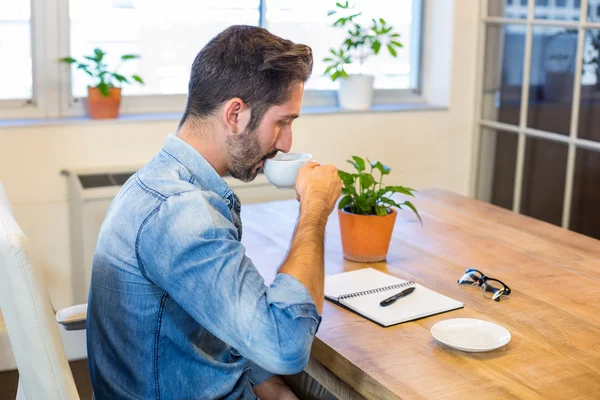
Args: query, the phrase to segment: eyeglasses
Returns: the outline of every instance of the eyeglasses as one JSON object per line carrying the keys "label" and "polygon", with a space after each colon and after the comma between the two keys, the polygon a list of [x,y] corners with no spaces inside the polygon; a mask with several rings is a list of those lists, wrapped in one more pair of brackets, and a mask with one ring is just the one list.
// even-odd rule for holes
{"label": "eyeglasses", "polygon": [[485,297],[498,301],[502,295],[510,295],[511,289],[505,284],[499,280],[488,277],[480,271],[476,269],[467,269],[462,277],[458,280],[458,284],[463,284],[475,286],[479,286],[482,294]]}

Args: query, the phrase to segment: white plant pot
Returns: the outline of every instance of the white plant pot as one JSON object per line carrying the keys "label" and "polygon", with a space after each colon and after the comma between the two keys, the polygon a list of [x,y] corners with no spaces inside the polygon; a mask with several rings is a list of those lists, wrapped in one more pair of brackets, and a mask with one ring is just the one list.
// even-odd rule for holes
{"label": "white plant pot", "polygon": [[339,104],[342,109],[353,110],[365,110],[369,109],[372,103],[373,91],[374,76],[368,75],[349,74],[347,78],[339,78],[340,84],[338,95]]}

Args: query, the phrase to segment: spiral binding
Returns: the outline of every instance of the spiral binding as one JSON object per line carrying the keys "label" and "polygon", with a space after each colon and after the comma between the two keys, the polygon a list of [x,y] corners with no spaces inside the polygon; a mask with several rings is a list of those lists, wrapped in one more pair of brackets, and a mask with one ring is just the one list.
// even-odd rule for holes
{"label": "spiral binding", "polygon": [[387,291],[394,289],[399,289],[404,288],[415,285],[415,281],[411,281],[403,283],[365,291],[364,291],[347,294],[339,296],[337,300],[342,300],[372,294],[379,293]]}

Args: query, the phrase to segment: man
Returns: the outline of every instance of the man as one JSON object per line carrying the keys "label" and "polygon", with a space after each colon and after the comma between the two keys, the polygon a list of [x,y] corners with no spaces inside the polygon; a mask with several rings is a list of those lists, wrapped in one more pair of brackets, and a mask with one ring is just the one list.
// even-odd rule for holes
{"label": "man", "polygon": [[97,399],[221,399],[283,399],[296,397],[280,376],[301,372],[307,363],[313,339],[320,322],[324,296],[323,248],[325,223],[340,194],[341,186],[335,167],[309,163],[299,171],[295,187],[301,210],[291,247],[273,283],[268,288],[241,244],[240,202],[220,176],[227,173],[246,182],[254,179],[266,159],[291,148],[292,124],[300,111],[303,87],[312,70],[311,48],[284,40],[259,27],[233,26],[220,33],[200,51],[192,66],[187,105],[176,135],[169,135],[160,153],[128,180],[111,205],[100,232],[94,260],[88,311],[88,357],[94,392]]}

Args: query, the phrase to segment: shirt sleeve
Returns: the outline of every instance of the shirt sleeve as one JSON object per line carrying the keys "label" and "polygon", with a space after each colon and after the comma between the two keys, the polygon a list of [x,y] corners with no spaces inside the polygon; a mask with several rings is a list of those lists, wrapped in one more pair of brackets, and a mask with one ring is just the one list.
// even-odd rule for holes
{"label": "shirt sleeve", "polygon": [[208,199],[201,191],[190,191],[167,199],[146,220],[140,229],[136,245],[140,267],[147,277],[161,288],[202,326],[266,371],[279,374],[293,374],[302,370],[307,363],[313,339],[321,320],[311,296],[304,286],[290,275],[279,273],[269,287],[265,286],[264,280],[252,262],[245,254],[245,248],[237,239],[237,229],[223,213],[230,211],[222,200]]}

